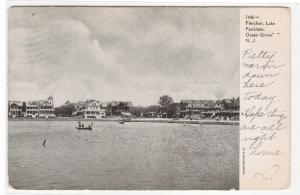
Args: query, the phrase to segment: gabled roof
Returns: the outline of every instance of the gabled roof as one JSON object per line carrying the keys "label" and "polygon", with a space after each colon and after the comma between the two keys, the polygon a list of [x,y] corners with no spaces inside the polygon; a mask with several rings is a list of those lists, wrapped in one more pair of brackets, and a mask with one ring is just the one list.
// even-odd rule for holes
{"label": "gabled roof", "polygon": [[212,108],[216,106],[216,101],[212,100],[181,100],[182,103],[187,104],[188,107],[199,108]]}
{"label": "gabled roof", "polygon": [[240,100],[239,96],[238,98],[234,99],[235,98],[231,99],[223,99],[223,103],[230,104],[239,104]]}
{"label": "gabled roof", "polygon": [[20,106],[24,105],[23,104],[23,102],[19,101],[9,101],[9,106],[15,105]]}
{"label": "gabled roof", "polygon": [[91,99],[84,102],[87,103],[93,103],[94,102],[99,103],[99,101]]}
{"label": "gabled roof", "polygon": [[77,108],[85,108],[85,107],[90,105],[94,103],[96,103],[96,106],[100,106],[100,102],[99,101],[90,99],[91,100],[81,101],[77,102],[76,105]]}
{"label": "gabled roof", "polygon": [[223,102],[227,104],[229,104],[233,103],[233,99],[223,99]]}

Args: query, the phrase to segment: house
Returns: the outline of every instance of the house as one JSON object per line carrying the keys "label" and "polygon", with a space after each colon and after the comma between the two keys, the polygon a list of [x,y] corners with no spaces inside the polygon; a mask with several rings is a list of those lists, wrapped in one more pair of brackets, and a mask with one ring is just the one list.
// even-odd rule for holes
{"label": "house", "polygon": [[239,105],[240,100],[239,102],[239,97],[235,99],[234,97],[231,99],[224,99],[221,101],[222,107],[225,110],[239,110],[240,106]]}
{"label": "house", "polygon": [[39,117],[44,117],[46,118],[51,117],[55,117],[55,112],[53,102],[53,97],[51,96],[46,100],[40,100],[38,105],[39,107]]}
{"label": "house", "polygon": [[17,101],[9,101],[9,111],[8,113],[9,117],[18,117],[22,116],[27,117],[43,117],[47,118],[51,117],[55,117],[55,114],[53,102],[53,97],[51,96],[47,98],[49,99],[44,100],[32,101],[25,102]]}
{"label": "house", "polygon": [[105,116],[109,116],[110,114],[109,112],[110,108],[109,110],[110,104],[109,102],[100,102],[100,108],[105,111]]}
{"label": "house", "polygon": [[23,116],[23,106],[24,102],[18,101],[9,101],[8,106],[8,116],[11,117],[19,117]]}
{"label": "house", "polygon": [[34,118],[39,116],[39,109],[37,101],[29,101],[31,102],[27,102],[26,105],[26,110],[24,116],[27,117],[32,117]]}
{"label": "house", "polygon": [[108,111],[110,115],[114,116],[118,116],[123,112],[130,112],[130,110],[133,106],[132,102],[122,101],[111,101],[109,105]]}
{"label": "house", "polygon": [[234,97],[231,99],[224,99],[219,101],[220,104],[222,108],[220,112],[216,113],[216,117],[217,117],[222,120],[239,120],[239,116],[240,112],[239,113],[240,105],[240,99],[239,97],[235,99]]}
{"label": "house", "polygon": [[30,101],[26,102],[26,107],[24,115],[26,117],[37,117],[44,118],[55,117],[55,113],[53,101],[53,97],[51,96],[49,96],[47,100]]}
{"label": "house", "polygon": [[74,114],[81,116],[85,118],[96,118],[96,119],[105,117],[106,116],[105,109],[102,108],[101,105],[100,101],[92,100],[87,100],[83,102],[79,102],[75,105],[76,111]]}
{"label": "house", "polygon": [[180,105],[180,113],[182,117],[191,118],[191,119],[206,118],[217,118],[223,120],[230,120],[238,120],[239,116],[239,96],[238,98],[226,99],[214,101],[215,100],[181,100]]}
{"label": "house", "polygon": [[210,115],[217,111],[221,110],[221,108],[219,104],[216,103],[218,102],[211,100],[181,100],[180,105],[180,112],[181,116],[195,118],[201,118],[205,117],[204,114],[205,113],[210,113]]}

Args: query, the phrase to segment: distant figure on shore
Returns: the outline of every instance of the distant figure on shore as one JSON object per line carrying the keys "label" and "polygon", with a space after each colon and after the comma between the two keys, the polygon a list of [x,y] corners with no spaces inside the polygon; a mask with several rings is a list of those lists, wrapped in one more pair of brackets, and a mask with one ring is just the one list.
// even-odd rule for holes
{"label": "distant figure on shore", "polygon": [[42,145],[44,149],[46,146],[46,141],[48,140],[44,139]]}

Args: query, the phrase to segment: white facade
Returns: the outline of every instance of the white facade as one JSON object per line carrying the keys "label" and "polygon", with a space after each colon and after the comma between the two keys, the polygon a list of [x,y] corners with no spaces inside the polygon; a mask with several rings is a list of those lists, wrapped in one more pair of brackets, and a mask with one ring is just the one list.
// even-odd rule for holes
{"label": "white facade", "polygon": [[27,117],[31,117],[35,118],[36,117],[47,118],[56,117],[55,115],[55,111],[53,103],[53,97],[51,96],[47,98],[49,99],[44,100],[32,101],[25,102],[17,101],[9,101],[9,109],[8,116],[11,117],[20,117],[22,116]]}
{"label": "white facade", "polygon": [[51,95],[47,100],[31,101],[26,103],[26,111],[25,116],[29,117],[33,117],[48,118],[55,117],[55,112],[53,102],[53,98]]}
{"label": "white facade", "polygon": [[41,101],[40,100],[39,113],[39,117],[43,117],[47,118],[51,117],[55,117],[55,111],[53,107],[54,107],[53,102],[53,98],[51,95],[47,100]]}
{"label": "white facade", "polygon": [[93,100],[89,100],[85,102],[81,102],[79,107],[79,112],[83,114],[81,115],[85,118],[95,118],[97,119],[102,118],[106,116],[105,111],[106,110],[101,108],[101,103],[99,101]]}
{"label": "white facade", "polygon": [[26,106],[26,109],[25,116],[30,117],[38,117],[39,113],[39,109],[37,105],[32,104],[28,103]]}
{"label": "white facade", "polygon": [[8,115],[11,117],[17,117],[22,116],[22,109],[23,103],[19,101],[9,101],[9,110]]}

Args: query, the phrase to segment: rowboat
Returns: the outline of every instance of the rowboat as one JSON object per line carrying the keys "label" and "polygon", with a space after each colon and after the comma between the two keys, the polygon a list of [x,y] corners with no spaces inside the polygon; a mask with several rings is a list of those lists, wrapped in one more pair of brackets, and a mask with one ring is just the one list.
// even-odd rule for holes
{"label": "rowboat", "polygon": [[92,130],[92,127],[76,127],[76,129],[81,130]]}
{"label": "rowboat", "polygon": [[90,125],[84,126],[85,125],[80,122],[78,122],[78,126],[75,128],[78,130],[92,130],[93,124],[92,122]]}

